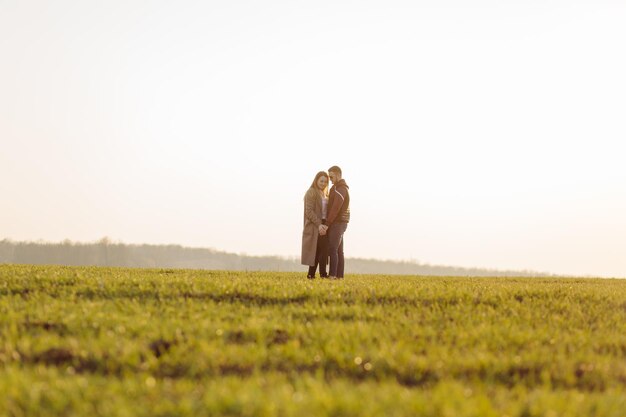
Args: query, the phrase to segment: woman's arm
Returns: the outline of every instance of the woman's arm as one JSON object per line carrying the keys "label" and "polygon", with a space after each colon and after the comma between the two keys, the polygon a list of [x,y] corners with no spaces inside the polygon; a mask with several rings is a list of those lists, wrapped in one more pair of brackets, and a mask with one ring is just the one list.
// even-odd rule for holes
{"label": "woman's arm", "polygon": [[305,209],[305,216],[314,224],[319,227],[322,223],[321,219],[317,215],[315,210],[316,204],[316,200],[318,196],[315,190],[310,189],[305,195],[305,203],[304,201]]}

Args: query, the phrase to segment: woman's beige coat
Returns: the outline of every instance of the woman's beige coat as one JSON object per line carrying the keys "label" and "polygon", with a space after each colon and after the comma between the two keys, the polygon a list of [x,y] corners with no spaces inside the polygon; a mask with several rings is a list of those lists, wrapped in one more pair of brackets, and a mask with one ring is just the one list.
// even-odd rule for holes
{"label": "woman's beige coat", "polygon": [[311,266],[315,265],[315,260],[319,230],[319,227],[322,223],[322,199],[319,191],[314,188],[309,188],[305,195],[304,202],[304,224],[302,238],[302,247],[301,264]]}

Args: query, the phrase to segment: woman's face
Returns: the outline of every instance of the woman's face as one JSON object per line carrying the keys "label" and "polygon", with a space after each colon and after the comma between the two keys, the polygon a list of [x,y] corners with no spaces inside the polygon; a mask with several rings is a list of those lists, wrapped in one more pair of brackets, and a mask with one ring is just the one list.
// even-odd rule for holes
{"label": "woman's face", "polygon": [[320,176],[317,181],[317,187],[321,190],[325,189],[328,183],[328,180],[326,176]]}

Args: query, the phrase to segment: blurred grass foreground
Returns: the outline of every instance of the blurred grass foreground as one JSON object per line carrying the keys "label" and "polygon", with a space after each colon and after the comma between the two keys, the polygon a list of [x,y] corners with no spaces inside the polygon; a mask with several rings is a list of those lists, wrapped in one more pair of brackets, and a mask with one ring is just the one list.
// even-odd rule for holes
{"label": "blurred grass foreground", "polygon": [[626,280],[535,278],[475,278],[366,275],[348,276],[344,281],[306,280],[303,274],[293,273],[0,265],[0,416],[490,416],[626,416]]}

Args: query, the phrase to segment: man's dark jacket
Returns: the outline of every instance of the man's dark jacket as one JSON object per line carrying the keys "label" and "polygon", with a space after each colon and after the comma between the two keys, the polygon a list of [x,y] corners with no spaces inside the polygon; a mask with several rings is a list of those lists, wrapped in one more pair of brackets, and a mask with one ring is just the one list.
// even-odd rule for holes
{"label": "man's dark jacket", "polygon": [[327,221],[329,225],[335,223],[348,223],[350,219],[350,203],[349,188],[344,179],[341,179],[331,187],[329,198]]}

